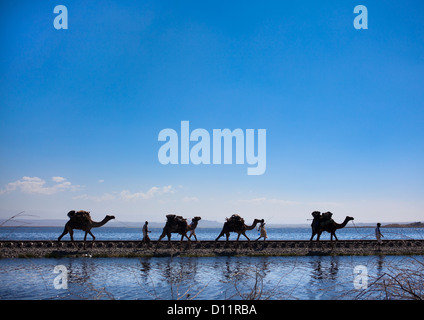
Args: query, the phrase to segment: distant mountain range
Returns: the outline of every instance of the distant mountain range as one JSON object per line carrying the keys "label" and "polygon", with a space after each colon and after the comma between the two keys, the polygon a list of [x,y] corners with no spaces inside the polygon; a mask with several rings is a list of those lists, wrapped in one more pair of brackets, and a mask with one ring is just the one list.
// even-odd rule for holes
{"label": "distant mountain range", "polygon": [[420,222],[414,222],[412,223],[402,224],[396,223],[388,224],[383,226],[383,227],[388,228],[400,228],[424,228],[424,223]]}
{"label": "distant mountain range", "polygon": [[[42,227],[40,226],[49,227],[63,227],[68,220],[62,219],[9,219],[11,220],[4,219],[0,219],[0,227]],[[116,220],[112,220],[105,226],[110,227],[119,227],[142,228],[144,222],[132,222]],[[398,227],[409,228],[424,228],[424,222],[402,222],[400,223],[394,223],[382,224],[382,227],[387,228],[394,228]],[[220,222],[202,219],[198,224],[198,228],[221,228],[224,222]],[[309,223],[305,224],[266,224],[267,228],[277,228],[300,227],[298,228],[306,227],[310,227]],[[149,222],[149,228],[163,228],[165,222]],[[355,223],[355,227],[375,227],[376,223]]]}

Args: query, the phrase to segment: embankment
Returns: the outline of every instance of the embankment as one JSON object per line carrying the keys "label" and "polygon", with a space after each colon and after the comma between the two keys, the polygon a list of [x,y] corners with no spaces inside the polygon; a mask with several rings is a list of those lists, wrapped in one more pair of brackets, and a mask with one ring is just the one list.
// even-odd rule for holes
{"label": "embankment", "polygon": [[88,242],[84,250],[82,241],[71,242],[67,241],[60,242],[54,241],[0,241],[0,258],[25,258],[48,257],[150,257],[173,256],[294,256],[321,255],[424,255],[424,240],[386,240],[379,246],[375,240],[348,240],[311,242],[299,240],[293,241],[285,240],[267,241],[252,242],[242,241],[238,242],[234,241],[220,241],[216,242],[212,241],[186,242],[172,241],[169,245],[168,241],[153,241],[149,244],[145,244],[140,241],[102,241]]}

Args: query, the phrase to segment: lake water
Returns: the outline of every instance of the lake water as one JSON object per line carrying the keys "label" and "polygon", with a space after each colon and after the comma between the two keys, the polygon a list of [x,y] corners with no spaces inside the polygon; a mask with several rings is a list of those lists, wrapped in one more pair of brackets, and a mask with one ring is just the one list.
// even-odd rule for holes
{"label": "lake water", "polygon": [[[302,299],[306,300],[329,299],[383,299],[389,297],[386,289],[379,288],[376,283],[388,275],[387,282],[400,271],[404,274],[411,272],[410,280],[418,274],[417,280],[419,288],[423,289],[424,261],[423,256],[408,257],[400,256],[342,256],[280,257],[233,257],[168,257],[134,258],[64,258],[0,259],[0,299],[120,299],[125,300],[142,299],[206,299],[210,300],[239,299]],[[22,227],[20,228],[0,228],[0,240],[55,240],[63,228],[51,228]],[[93,231],[98,240],[141,240],[141,233],[139,229],[103,227]],[[271,240],[309,240],[310,230],[306,228],[291,228],[275,229],[269,228],[268,234]],[[386,239],[423,239],[424,229],[382,229]],[[373,228],[346,228],[338,232],[339,239],[374,239]],[[67,269],[67,288],[55,289],[55,278],[63,274],[53,272],[56,265]],[[198,229],[197,234],[200,240],[214,240],[219,233],[220,229]],[[152,229],[151,238],[156,240],[160,236],[161,229]],[[82,239],[84,234],[80,231],[75,231],[76,240]],[[248,235],[253,239],[259,236],[253,229]],[[366,278],[366,288],[358,288],[358,276],[361,276],[359,283],[363,285]],[[329,239],[328,234],[324,234],[323,239]]]}
{"label": "lake water", "polygon": [[[63,227],[0,227],[0,240],[57,240],[58,236],[63,232]],[[115,227],[101,227],[101,228],[91,230],[98,240],[142,240],[142,235],[141,228]],[[268,240],[309,240],[311,235],[311,228],[267,228]],[[385,239],[424,239],[424,228],[381,228]],[[336,234],[340,240],[370,240],[375,239],[374,228],[346,228],[337,230]],[[198,240],[215,240],[222,229],[216,228],[200,228],[195,230]],[[152,228],[150,235],[151,240],[157,240],[162,232],[162,228]],[[74,230],[74,240],[82,240],[85,234],[80,230]],[[245,232],[253,240],[259,237],[259,233],[255,230]],[[330,235],[324,232],[321,236],[321,240],[330,240]],[[172,240],[179,240],[180,236],[173,233]],[[236,240],[236,234],[232,233],[230,239]],[[69,234],[63,237],[64,241],[70,239]],[[91,236],[88,234],[87,239],[91,240]],[[224,235],[220,240],[226,240]],[[246,240],[242,235],[240,240]]]}
{"label": "lake water", "polygon": [[[388,293],[375,287],[374,281],[394,269],[407,268],[417,271],[421,267],[421,278],[417,280],[422,288],[423,257],[377,256],[316,256],[314,257],[172,257],[150,258],[93,258],[29,259],[0,259],[0,299],[132,299],[205,299],[209,300],[268,299],[301,299],[306,300],[329,299],[384,299]],[[54,273],[54,268],[59,265],[67,269],[67,289],[55,287],[54,279],[63,273]],[[358,282],[367,285],[366,289],[355,287],[355,281],[360,273],[354,273],[357,266],[366,270],[367,282]]]}

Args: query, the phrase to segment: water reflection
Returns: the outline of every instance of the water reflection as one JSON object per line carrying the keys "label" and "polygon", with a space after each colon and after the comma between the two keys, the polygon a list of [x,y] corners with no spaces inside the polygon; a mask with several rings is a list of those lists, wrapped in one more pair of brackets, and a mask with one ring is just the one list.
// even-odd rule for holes
{"label": "water reflection", "polygon": [[310,262],[311,266],[311,284],[313,284],[315,280],[321,281],[322,280],[331,280],[333,281],[337,279],[337,275],[339,270],[339,257],[335,256],[336,257],[332,257],[328,264],[327,258],[323,263],[323,256],[319,256]]}
{"label": "water reflection", "polygon": [[[376,279],[396,268],[412,266],[411,257],[338,257],[322,256],[320,257],[206,257],[142,258],[138,259],[124,258],[28,259],[0,259],[0,299],[348,299],[359,295],[353,285],[353,268],[358,265],[365,265],[372,280]],[[53,286],[53,278],[58,275],[53,273],[54,265],[64,264],[69,271],[68,290],[56,290]],[[382,297],[376,292],[370,292],[366,297]],[[417,261],[423,261],[423,257],[417,257]]]}

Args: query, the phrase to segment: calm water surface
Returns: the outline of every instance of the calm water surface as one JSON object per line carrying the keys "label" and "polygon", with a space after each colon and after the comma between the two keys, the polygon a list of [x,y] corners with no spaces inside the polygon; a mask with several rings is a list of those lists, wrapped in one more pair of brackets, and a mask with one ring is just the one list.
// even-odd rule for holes
{"label": "calm water surface", "polygon": [[[366,266],[370,283],[394,267],[410,267],[415,263],[424,266],[423,257],[378,256],[342,256],[338,257],[322,256],[316,257],[178,257],[148,258],[84,258],[38,259],[0,259],[0,299],[178,299],[280,299],[353,299],[362,294],[364,289],[355,289],[354,280],[357,275],[353,272],[357,265]],[[58,265],[64,265],[68,272],[68,289],[55,289],[54,280],[58,275],[52,271]],[[380,291],[366,296],[372,299],[385,298]]]}
{"label": "calm water surface", "polygon": [[[56,240],[63,231],[63,227],[0,227],[0,240]],[[92,231],[97,240],[142,240],[142,235],[141,228],[113,227],[102,227]],[[268,240],[309,240],[311,235],[311,228],[267,228]],[[388,228],[381,231],[386,239],[424,239],[424,228]],[[345,228],[337,231],[337,235],[340,240],[358,240],[375,239],[374,228]],[[215,240],[221,230],[217,228],[200,228],[196,230],[197,239],[201,240]],[[162,228],[152,228],[150,235],[151,240],[157,240],[162,232]],[[82,240],[84,236],[83,232],[79,230],[74,230],[74,238],[77,240]],[[259,233],[255,230],[245,232],[251,239],[255,239],[259,237]],[[331,236],[327,233],[322,233],[321,240],[329,240]],[[173,233],[172,240],[179,240],[180,236]],[[236,234],[232,233],[230,239],[236,240]],[[63,239],[64,241],[70,239],[68,234]],[[87,239],[92,240],[89,234]],[[245,240],[242,235],[240,239]],[[224,236],[221,240],[225,240]]]}

